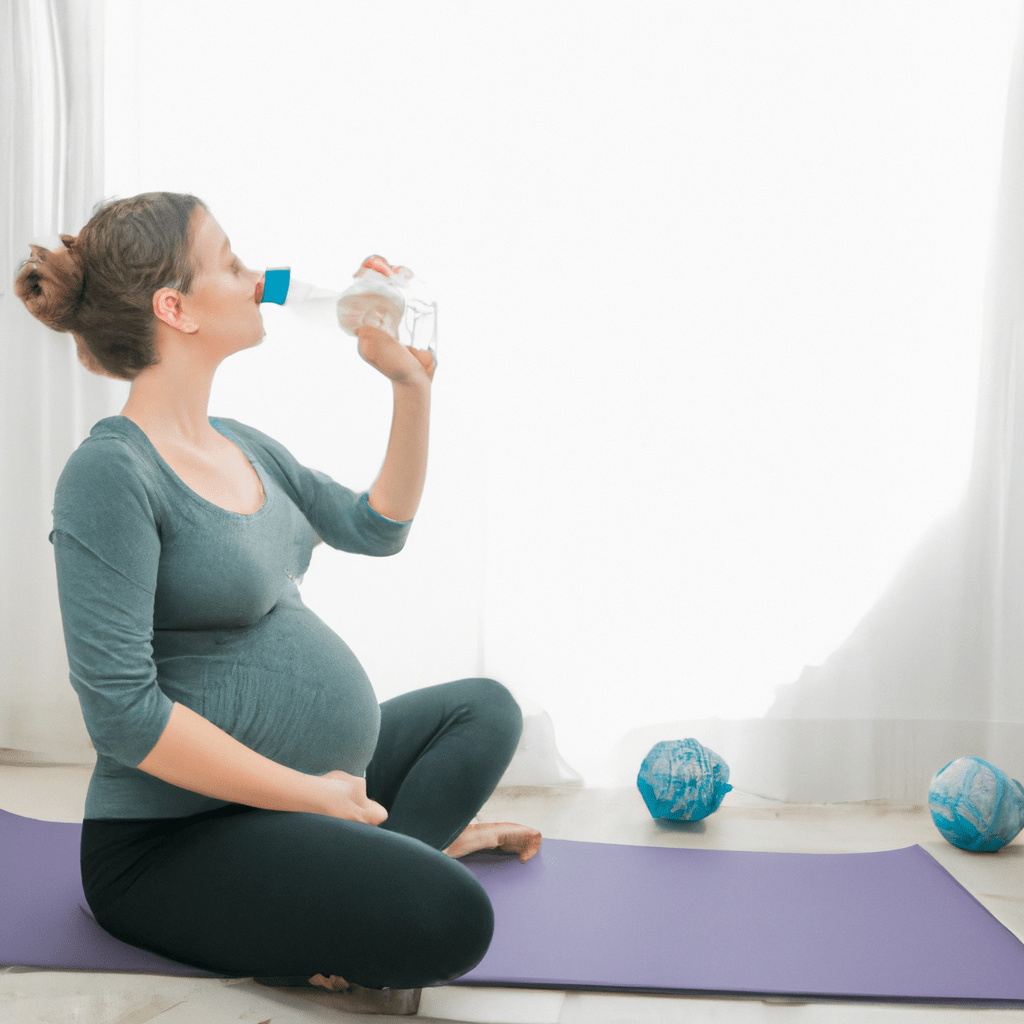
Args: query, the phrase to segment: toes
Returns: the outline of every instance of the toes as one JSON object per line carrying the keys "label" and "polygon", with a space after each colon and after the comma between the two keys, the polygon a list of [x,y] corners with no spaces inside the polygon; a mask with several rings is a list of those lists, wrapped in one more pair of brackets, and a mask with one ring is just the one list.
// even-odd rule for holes
{"label": "toes", "polygon": [[520,854],[520,860],[524,863],[529,860],[539,852],[542,842],[542,835],[538,832],[530,837],[525,847]]}
{"label": "toes", "polygon": [[326,977],[322,974],[317,974],[309,979],[309,983],[333,991],[342,991],[350,986],[345,979],[340,976],[333,975]]}

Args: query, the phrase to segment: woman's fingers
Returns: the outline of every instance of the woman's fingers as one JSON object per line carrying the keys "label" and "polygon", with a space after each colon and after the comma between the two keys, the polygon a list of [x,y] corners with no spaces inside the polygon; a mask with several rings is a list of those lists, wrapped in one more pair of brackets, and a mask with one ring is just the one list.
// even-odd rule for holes
{"label": "woman's fingers", "polygon": [[387,819],[388,813],[382,805],[373,801],[367,801],[367,805],[366,814],[367,814],[366,823],[374,825],[378,825]]}
{"label": "woman's fingers", "polygon": [[400,340],[378,328],[365,326],[357,329],[355,333],[359,340],[358,351],[362,359],[393,381],[404,381],[418,374],[421,368],[426,373],[428,381],[433,377],[435,365],[432,353],[423,352],[401,344]]}
{"label": "woman's fingers", "polygon": [[378,825],[388,818],[388,812],[380,803],[367,798],[365,778],[352,775],[339,770],[326,773],[321,777],[331,782],[333,794],[329,804],[330,809],[327,813],[343,818],[373,825]]}
{"label": "woman's fingers", "polygon": [[411,346],[406,346],[413,355],[420,361],[428,375],[428,378],[432,380],[436,367],[436,362],[433,353],[428,350],[420,350],[416,349]]}
{"label": "woman's fingers", "polygon": [[369,798],[366,793],[366,785],[365,778],[358,778],[353,785],[355,792],[352,797],[363,809],[366,816],[364,820],[371,824],[378,824],[387,819],[388,813],[381,804]]}

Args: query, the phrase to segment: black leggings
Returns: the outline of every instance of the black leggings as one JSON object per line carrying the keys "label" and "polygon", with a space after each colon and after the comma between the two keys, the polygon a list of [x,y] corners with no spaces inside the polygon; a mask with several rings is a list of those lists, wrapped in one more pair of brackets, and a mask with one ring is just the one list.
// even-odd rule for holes
{"label": "black leggings", "polygon": [[390,817],[379,827],[311,813],[264,810],[236,804],[184,818],[115,820],[87,819],[83,822],[81,859],[84,893],[98,923],[114,937],[172,960],[226,976],[253,977],[272,985],[306,985],[313,974],[336,975],[367,988],[414,988],[444,983],[472,969],[483,958],[493,934],[493,911],[485,891],[462,864],[440,852],[457,837],[487,800],[512,758],[523,726],[519,706],[503,686],[490,679],[467,679],[413,691],[382,703],[379,741],[366,773],[367,794],[386,808]]}

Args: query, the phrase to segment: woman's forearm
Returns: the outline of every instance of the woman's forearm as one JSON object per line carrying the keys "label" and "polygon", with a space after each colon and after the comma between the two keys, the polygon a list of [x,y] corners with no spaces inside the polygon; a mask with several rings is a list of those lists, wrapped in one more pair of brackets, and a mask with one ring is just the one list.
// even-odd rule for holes
{"label": "woman's forearm", "polygon": [[217,799],[268,809],[323,813],[323,781],[318,776],[308,775],[277,763],[252,750],[188,707],[175,702],[169,720],[159,740],[138,768],[173,785]]}
{"label": "woman's forearm", "polygon": [[411,382],[393,381],[394,407],[392,426],[385,459],[381,471],[368,496],[371,507],[385,517],[404,523],[414,518],[422,495],[426,472],[428,445],[430,401],[430,381],[415,380]]}

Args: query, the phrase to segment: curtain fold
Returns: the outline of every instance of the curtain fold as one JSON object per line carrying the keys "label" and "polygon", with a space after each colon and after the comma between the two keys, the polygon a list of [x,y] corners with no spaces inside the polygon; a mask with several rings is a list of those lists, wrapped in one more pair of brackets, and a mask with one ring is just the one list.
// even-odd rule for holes
{"label": "curtain fold", "polygon": [[93,755],[75,694],[69,685],[52,550],[48,541],[56,481],[68,457],[98,419],[116,412],[125,400],[128,385],[90,374],[78,363],[71,335],[54,333],[32,318],[13,292],[13,281],[32,241],[52,240],[61,232],[77,234],[103,195],[103,2],[71,0],[0,0],[0,154],[4,212],[0,250],[0,335],[4,343],[4,372],[0,377],[0,415],[2,419],[0,519],[5,526],[0,535],[0,753],[8,759],[43,757],[57,761],[89,761]]}
{"label": "curtain fold", "polygon": [[807,667],[796,681],[777,688],[775,700],[763,718],[742,720],[700,719],[659,723],[627,731],[603,761],[584,767],[588,784],[622,785],[631,782],[651,745],[666,738],[693,736],[726,758],[736,789],[783,801],[832,802],[875,800],[925,804],[931,778],[952,759],[971,754],[985,758],[1016,778],[1024,778],[1024,193],[1024,19],[1019,24],[1008,93],[1000,183],[992,229],[983,316],[982,352],[972,465],[962,500],[934,523],[909,554],[883,594],[847,638],[821,665]]}
{"label": "curtain fold", "polygon": [[[813,792],[813,799],[925,799],[930,778],[950,760],[970,753],[986,758],[1016,777],[1024,777],[1024,614],[1024,414],[1018,416],[1017,401],[1024,393],[1024,20],[1018,32],[1008,94],[1000,184],[992,231],[983,321],[983,344],[972,468],[962,503],[935,524],[913,551],[885,593],[848,638],[822,665],[807,668],[796,682],[780,688],[760,732],[790,733],[811,718],[833,735],[859,729],[865,740],[851,749],[847,777],[829,782],[826,762],[836,754],[806,743],[793,745],[787,757],[789,781],[776,787],[776,792]],[[854,787],[859,796],[839,796],[867,759],[893,767]]]}

